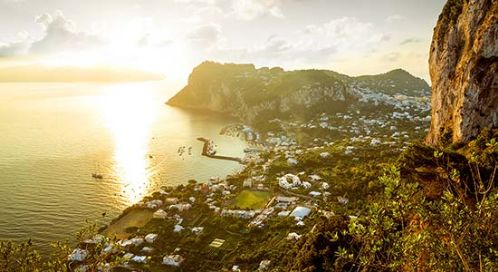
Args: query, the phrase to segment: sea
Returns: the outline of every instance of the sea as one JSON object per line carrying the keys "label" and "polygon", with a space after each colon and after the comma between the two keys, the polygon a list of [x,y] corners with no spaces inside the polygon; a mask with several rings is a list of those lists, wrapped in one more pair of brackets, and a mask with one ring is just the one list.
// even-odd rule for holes
{"label": "sea", "polygon": [[[238,171],[242,168],[237,162],[216,160],[201,156],[202,144],[196,137],[207,137],[215,142],[219,154],[242,158],[246,145],[241,139],[220,135],[220,129],[237,121],[228,117],[204,112],[194,112],[168,106],[164,102],[178,91],[178,86],[163,81],[151,82],[113,83],[0,83],[0,241],[23,241],[31,239],[39,250],[45,251],[53,241],[73,239],[75,233],[90,223],[105,224],[118,215],[126,208],[138,202],[145,196],[165,186],[184,184],[192,178],[202,183],[215,176],[223,177]],[[102,179],[91,177],[100,174]]]}

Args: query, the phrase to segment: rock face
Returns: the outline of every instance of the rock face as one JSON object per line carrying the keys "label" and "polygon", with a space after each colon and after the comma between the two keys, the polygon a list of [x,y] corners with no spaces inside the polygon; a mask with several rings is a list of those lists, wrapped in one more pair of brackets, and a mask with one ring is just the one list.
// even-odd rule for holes
{"label": "rock face", "polygon": [[498,126],[498,0],[449,0],[446,5],[435,28],[430,54],[430,73],[432,81],[432,121],[430,131],[425,141],[430,145],[437,146],[452,143],[464,143],[478,135],[483,128],[492,128]]}
{"label": "rock face", "polygon": [[367,98],[373,95],[378,100],[389,98],[395,94],[399,94],[419,97],[429,94],[430,88],[426,82],[400,69],[383,74],[373,76],[351,77],[326,70],[309,70],[287,71],[277,67],[272,69],[264,67],[257,69],[252,64],[223,64],[212,62],[205,62],[194,68],[190,76],[188,83],[183,89],[168,101],[169,105],[231,114],[248,123],[266,122],[274,118],[283,118],[304,119],[318,113],[326,112],[331,113],[344,111],[351,105],[359,101],[370,100],[363,97],[368,93]]}

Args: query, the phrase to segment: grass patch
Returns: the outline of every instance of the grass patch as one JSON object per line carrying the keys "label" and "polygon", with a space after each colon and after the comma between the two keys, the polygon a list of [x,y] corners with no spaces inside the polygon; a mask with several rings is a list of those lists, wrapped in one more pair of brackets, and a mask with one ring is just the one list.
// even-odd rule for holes
{"label": "grass patch", "polygon": [[235,202],[235,206],[236,206],[242,209],[259,209],[264,207],[270,198],[270,194],[269,192],[261,191],[256,191],[244,190],[236,197]]}
{"label": "grass patch", "polygon": [[119,239],[124,239],[128,238],[130,234],[130,230],[140,228],[146,225],[152,218],[154,212],[150,210],[142,209],[134,209],[124,216],[117,221],[108,226],[104,232],[104,234],[110,237],[116,236]]}

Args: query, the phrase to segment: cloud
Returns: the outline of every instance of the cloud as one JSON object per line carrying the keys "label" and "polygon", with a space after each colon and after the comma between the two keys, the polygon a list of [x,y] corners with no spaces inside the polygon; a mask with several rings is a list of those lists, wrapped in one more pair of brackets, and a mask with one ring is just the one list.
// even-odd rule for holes
{"label": "cloud", "polygon": [[200,48],[204,48],[204,49],[213,47],[216,44],[221,40],[221,26],[217,24],[207,24],[199,26],[189,33],[187,35],[186,39],[195,47]]}
{"label": "cloud", "polygon": [[404,45],[409,44],[418,43],[422,42],[422,40],[417,38],[410,38],[403,40],[400,44],[400,45]]}
{"label": "cloud", "polygon": [[28,34],[29,33],[23,32],[18,33],[18,38],[14,41],[3,43],[0,42],[0,57],[4,57],[22,55],[26,53],[29,49],[31,44],[31,39]]}
{"label": "cloud", "polygon": [[280,5],[280,1],[274,0],[232,0],[232,10],[233,14],[237,19],[244,20],[253,20],[259,17],[264,16],[271,16],[277,18],[283,18],[284,16],[281,10]]}
{"label": "cloud", "polygon": [[398,52],[392,52],[390,53],[384,54],[382,57],[383,60],[386,61],[391,62],[395,62],[399,60],[401,56],[402,55]]}
{"label": "cloud", "polygon": [[277,18],[285,18],[281,9],[283,0],[173,0],[177,3],[184,4],[190,8],[190,12],[198,15],[207,13],[211,14],[215,14],[218,16],[232,17],[238,20],[249,21],[265,16]]}
{"label": "cloud", "polygon": [[385,19],[387,23],[392,23],[401,21],[405,19],[405,17],[401,15],[396,14],[394,15],[389,16]]}
{"label": "cloud", "polygon": [[35,18],[35,22],[41,26],[43,31],[41,38],[34,39],[27,33],[23,33],[17,40],[5,43],[0,43],[0,56],[14,56],[30,54],[44,54],[59,53],[69,51],[77,51],[90,49],[103,44],[104,42],[101,38],[95,35],[77,31],[76,26],[73,22],[65,17],[61,11],[57,11],[53,13],[45,13]]}
{"label": "cloud", "polygon": [[364,22],[352,17],[345,17],[334,19],[320,25],[309,25],[285,36],[281,35],[272,35],[262,42],[248,45],[244,47],[235,48],[225,47],[212,50],[215,55],[214,58],[224,61],[231,61],[235,60],[243,62],[254,62],[266,65],[282,65],[291,67],[324,66],[328,65],[339,58],[346,58],[350,56],[358,56],[367,54],[371,54],[372,50],[378,48],[385,42],[390,39],[389,35],[377,31],[372,23]]}
{"label": "cloud", "polygon": [[101,45],[103,42],[99,37],[83,32],[78,32],[74,23],[66,18],[60,10],[52,14],[46,13],[39,16],[34,21],[41,25],[44,30],[44,34],[42,38],[32,43],[30,50],[31,53],[44,54],[54,53],[54,52],[58,53],[62,51],[75,51],[87,49]]}
{"label": "cloud", "polygon": [[307,39],[298,46],[305,46],[313,51],[332,52],[345,52],[362,50],[390,39],[390,36],[384,33],[380,33],[376,31],[372,23],[363,22],[354,17],[344,17],[342,18],[334,19],[322,25],[308,25],[303,31]]}

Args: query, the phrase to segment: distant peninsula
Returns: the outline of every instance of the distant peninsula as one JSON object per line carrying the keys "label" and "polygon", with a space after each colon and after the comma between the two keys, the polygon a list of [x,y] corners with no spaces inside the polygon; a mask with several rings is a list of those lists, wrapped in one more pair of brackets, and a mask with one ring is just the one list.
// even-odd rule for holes
{"label": "distant peninsula", "polygon": [[167,102],[169,105],[193,109],[226,113],[234,116],[248,123],[266,122],[272,118],[296,118],[296,114],[306,118],[321,112],[333,113],[342,111],[361,99],[368,93],[388,96],[401,95],[416,97],[429,96],[431,90],[427,82],[414,76],[402,69],[393,70],[383,74],[353,77],[328,70],[306,70],[286,71],[279,67],[270,68],[266,67],[257,69],[253,64],[224,64],[207,61],[194,68],[185,87]]}

